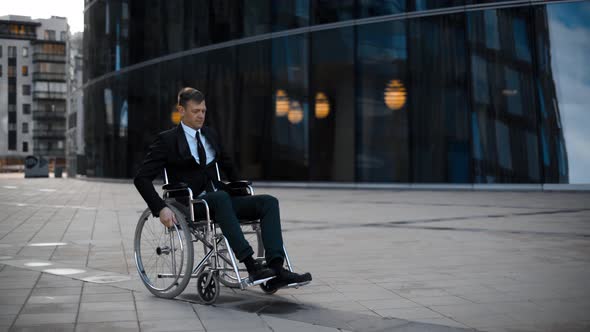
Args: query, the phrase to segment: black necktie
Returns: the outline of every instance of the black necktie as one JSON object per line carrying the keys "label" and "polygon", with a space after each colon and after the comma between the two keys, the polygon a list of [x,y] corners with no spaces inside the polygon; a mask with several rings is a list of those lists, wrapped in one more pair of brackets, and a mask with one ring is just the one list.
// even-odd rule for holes
{"label": "black necktie", "polygon": [[206,166],[206,153],[200,137],[199,131],[197,131],[195,137],[196,135],[197,145],[197,150],[199,159],[199,163],[202,167]]}

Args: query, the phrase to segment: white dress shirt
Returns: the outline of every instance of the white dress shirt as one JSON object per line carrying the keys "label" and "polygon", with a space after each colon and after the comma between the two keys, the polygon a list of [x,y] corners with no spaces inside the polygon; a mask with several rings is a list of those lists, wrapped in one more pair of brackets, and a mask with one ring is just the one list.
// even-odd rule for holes
{"label": "white dress shirt", "polygon": [[192,128],[187,126],[181,122],[182,127],[184,132],[192,155],[197,163],[199,164],[199,158],[198,154],[197,145],[196,133],[200,134],[200,138],[206,153],[206,164],[210,163],[216,158],[216,153],[213,147],[201,133],[200,130],[196,130]]}
{"label": "white dress shirt", "polygon": [[[199,165],[199,157],[198,155],[196,134],[200,135],[200,138],[206,153],[206,164],[210,163],[215,159],[216,153],[213,147],[201,133],[200,129],[196,130],[192,128],[187,126],[181,122],[181,124],[191,152],[191,154],[197,163]],[[197,197],[201,197],[206,194],[206,191],[202,191]],[[214,184],[212,190],[217,191]]]}

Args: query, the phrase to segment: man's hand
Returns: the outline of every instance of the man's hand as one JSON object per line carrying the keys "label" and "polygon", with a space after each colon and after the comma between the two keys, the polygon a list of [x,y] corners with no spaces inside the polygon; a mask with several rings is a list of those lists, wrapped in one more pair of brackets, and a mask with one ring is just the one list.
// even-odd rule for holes
{"label": "man's hand", "polygon": [[164,207],[159,213],[159,218],[161,223],[168,228],[173,226],[176,222],[175,214],[172,211],[172,210],[167,207]]}

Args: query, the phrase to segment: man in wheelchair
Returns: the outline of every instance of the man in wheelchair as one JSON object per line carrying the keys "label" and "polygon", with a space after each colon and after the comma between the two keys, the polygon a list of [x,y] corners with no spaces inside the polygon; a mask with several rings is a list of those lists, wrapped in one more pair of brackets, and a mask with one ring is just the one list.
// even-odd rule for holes
{"label": "man in wheelchair", "polygon": [[[310,273],[298,274],[284,268],[285,255],[282,238],[278,199],[269,195],[231,196],[223,189],[225,185],[218,180],[217,163],[231,182],[238,179],[237,173],[229,157],[225,154],[217,133],[211,128],[204,126],[207,109],[204,95],[194,88],[186,87],[179,91],[177,108],[181,116],[181,123],[175,128],[160,133],[152,144],[134,180],[134,184],[154,216],[159,216],[160,222],[168,228],[173,227],[177,222],[175,215],[156,191],[152,183],[153,179],[166,169],[170,183],[186,183],[195,195],[207,202],[212,218],[222,230],[238,260],[245,265],[251,282],[272,277],[267,284],[275,289],[291,284],[309,282],[312,278]],[[254,252],[244,235],[240,226],[240,219],[254,220],[259,219],[266,261],[266,266],[253,258]]]}

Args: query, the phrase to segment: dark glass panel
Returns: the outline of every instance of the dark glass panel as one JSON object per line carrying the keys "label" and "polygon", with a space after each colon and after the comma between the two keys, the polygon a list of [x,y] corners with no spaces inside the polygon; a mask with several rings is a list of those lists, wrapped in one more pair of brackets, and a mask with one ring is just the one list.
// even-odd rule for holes
{"label": "dark glass panel", "polygon": [[[536,109],[533,70],[530,59],[532,16],[530,7],[467,12],[470,57],[471,83],[471,100],[473,111],[471,118],[473,141],[473,152],[474,183],[537,183],[541,181],[539,165],[538,132]],[[523,21],[526,29],[522,29]]]}
{"label": "dark glass panel", "polygon": [[242,4],[243,12],[243,36],[253,36],[271,32],[271,0],[243,0]]}
{"label": "dark glass panel", "polygon": [[412,167],[412,182],[471,183],[470,158],[470,137],[468,117],[469,111],[466,82],[467,52],[465,45],[465,17],[462,13],[453,15],[435,16],[410,20],[409,27],[408,62],[411,74],[407,87],[408,95],[419,94],[421,98],[409,98],[408,103],[411,127]]}
{"label": "dark glass panel", "polygon": [[354,31],[351,27],[312,33],[311,38],[311,71],[310,118],[310,179],[315,180],[352,182],[355,178],[354,162],[355,158],[355,139],[354,130],[355,126],[354,59]]}
{"label": "dark glass panel", "polygon": [[8,133],[8,150],[16,150],[17,142],[17,132],[14,130],[9,130]]}
{"label": "dark glass panel", "polygon": [[588,143],[590,139],[588,128],[590,103],[588,99],[590,92],[590,62],[587,57],[590,52],[590,1],[546,5],[535,7],[535,20],[537,51],[536,49],[538,83],[536,87],[538,92],[542,138],[541,145],[545,182],[552,183],[590,183],[590,156],[588,152]]}
{"label": "dark glass panel", "polygon": [[356,101],[358,106],[357,123],[357,145],[356,158],[357,180],[364,182],[409,182],[408,100],[412,98],[411,91],[407,92],[407,42],[405,22],[400,21],[366,25],[358,27],[357,90]]}
{"label": "dark glass panel", "polygon": [[409,11],[421,11],[435,9],[454,7],[463,6],[465,5],[465,0],[416,0],[414,1],[409,1],[409,7],[410,5]]}
{"label": "dark glass panel", "polygon": [[229,47],[219,50],[209,52],[207,56],[208,72],[208,78],[206,94],[207,112],[206,125],[213,127],[219,133],[221,141],[226,152],[230,156],[235,160],[236,145],[238,144],[237,129],[240,125],[237,114],[240,110],[236,103],[237,99],[237,94],[236,47]]}
{"label": "dark glass panel", "polygon": [[[173,127],[170,111],[176,101],[175,94],[172,93],[175,87],[166,89],[168,83],[163,80],[160,74],[162,67],[158,65],[154,65],[131,71],[128,75],[128,130],[127,132],[129,145],[128,158],[128,166],[132,176],[134,176],[150,145],[160,131]],[[168,103],[168,107],[162,108],[160,95],[163,91],[167,91],[168,95],[163,99]]]}
{"label": "dark glass panel", "polygon": [[98,2],[89,8],[85,15],[84,47],[85,57],[85,81],[122,68],[129,65],[129,13],[127,0],[110,0],[112,1]]}
{"label": "dark glass panel", "polygon": [[312,24],[319,24],[350,20],[355,18],[355,0],[312,0],[311,8],[312,14]]}
{"label": "dark glass panel", "polygon": [[358,9],[360,17],[369,17],[387,15],[403,13],[406,11],[406,0],[358,0]]}
{"label": "dark glass panel", "polygon": [[292,29],[308,26],[309,24],[310,0],[284,0],[280,1],[272,1],[272,31],[278,31]]}
{"label": "dark glass panel", "polygon": [[240,38],[242,37],[242,24],[243,14],[241,10],[241,2],[234,0],[211,0],[209,5],[210,7],[209,18],[209,28],[212,43],[217,43]]}
{"label": "dark glass panel", "polygon": [[309,154],[308,156],[309,120],[308,81],[308,35],[296,35],[287,37],[272,39],[272,72],[273,80],[272,88],[274,108],[272,147],[271,154],[272,164],[267,175],[269,179],[278,180],[308,180]]}
{"label": "dark glass panel", "polygon": [[239,124],[235,135],[238,140],[236,148],[237,152],[235,162],[239,166],[242,177],[249,179],[263,179],[270,171],[272,164],[270,159],[271,151],[272,126],[275,114],[270,96],[272,87],[271,73],[269,63],[271,63],[271,41],[267,40],[255,43],[238,46],[238,105],[236,117]]}
{"label": "dark glass panel", "polygon": [[[269,14],[263,14],[258,18],[258,8],[264,13],[265,2],[256,3],[247,6],[245,2],[230,0],[200,0],[196,1],[153,1],[143,2],[135,1],[130,4],[129,10],[133,20],[130,32],[132,37],[131,60],[134,63],[177,52],[194,48],[241,38],[244,32],[260,31],[260,25],[268,24]],[[247,7],[248,20],[245,24],[243,10]]]}
{"label": "dark glass panel", "polygon": [[112,177],[117,178],[134,176],[128,164],[132,162],[132,155],[128,154],[129,103],[128,98],[128,75],[120,75],[92,85],[85,93],[85,129],[86,153],[88,164],[88,174],[94,176]]}

